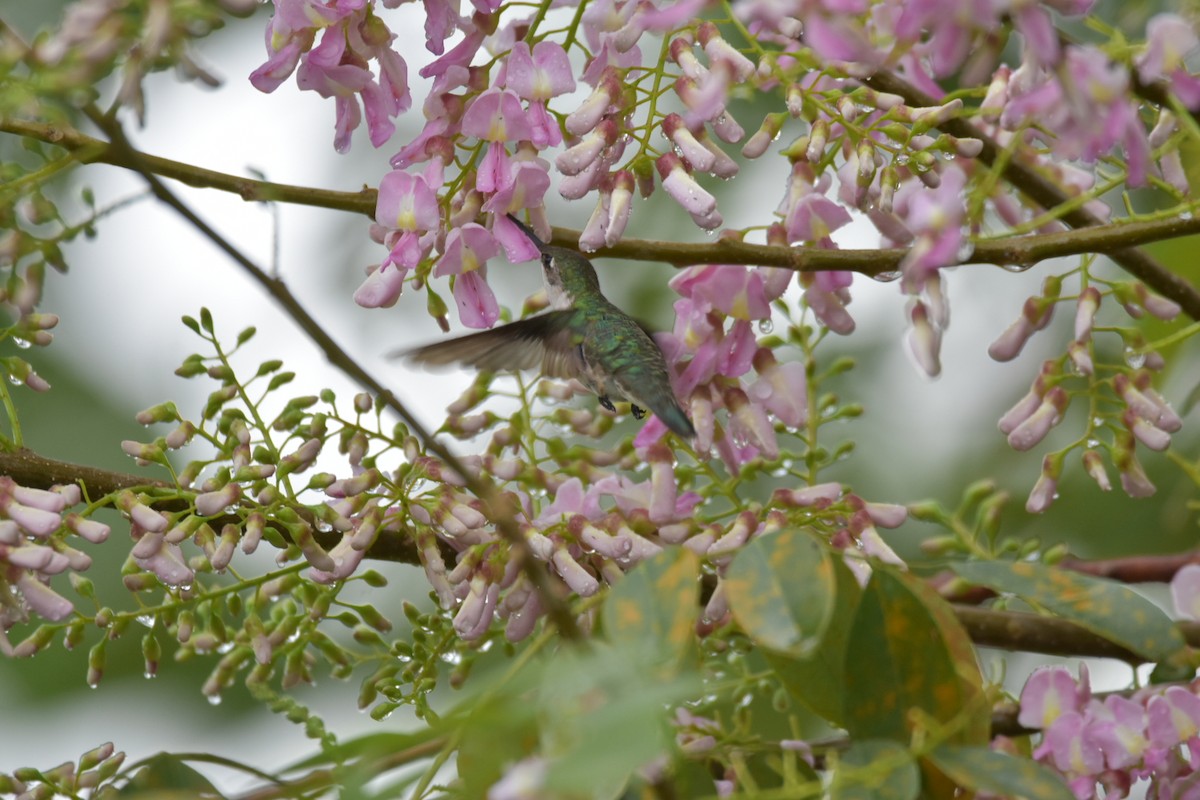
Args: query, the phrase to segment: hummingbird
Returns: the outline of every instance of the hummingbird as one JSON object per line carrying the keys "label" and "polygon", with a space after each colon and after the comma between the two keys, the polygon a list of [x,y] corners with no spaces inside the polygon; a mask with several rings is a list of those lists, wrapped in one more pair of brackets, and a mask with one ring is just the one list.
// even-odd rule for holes
{"label": "hummingbird", "polygon": [[636,320],[615,306],[602,293],[596,272],[590,261],[579,252],[545,243],[525,224],[509,213],[508,217],[538,248],[551,311],[491,329],[409,350],[403,354],[416,363],[433,366],[460,364],[487,371],[537,369],[547,378],[577,379],[598,396],[601,407],[615,412],[614,400],[629,400],[634,417],[641,420],[649,409],[675,434],[690,440],[696,431],[675,397],[662,350]]}

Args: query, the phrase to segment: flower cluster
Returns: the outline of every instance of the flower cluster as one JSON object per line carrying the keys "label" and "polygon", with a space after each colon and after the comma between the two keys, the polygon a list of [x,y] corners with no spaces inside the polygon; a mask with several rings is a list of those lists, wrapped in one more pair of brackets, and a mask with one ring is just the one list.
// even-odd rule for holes
{"label": "flower cluster", "polygon": [[[1098,365],[1112,375],[1101,379],[1093,358],[1095,319],[1105,297],[1116,299],[1132,317],[1148,313],[1168,321],[1181,313],[1178,303],[1150,294],[1140,282],[1111,283],[1104,292],[1096,285],[1087,285],[1076,298],[1073,339],[1062,356],[1044,362],[1029,391],[999,419],[999,427],[1014,449],[1023,451],[1035,447],[1062,421],[1071,401],[1070,381],[1081,378],[1091,383],[1100,382],[1117,399],[1119,410],[1103,413],[1089,420],[1088,443],[1081,456],[1086,470],[1104,492],[1112,488],[1099,451],[1101,426],[1111,430],[1112,442],[1106,447],[1111,461],[1120,473],[1122,488],[1132,497],[1146,497],[1156,492],[1134,452],[1138,444],[1158,452],[1168,448],[1171,434],[1181,429],[1183,420],[1153,388],[1153,370],[1163,367],[1162,357],[1153,351],[1142,352],[1130,346],[1121,365]],[[1041,294],[1027,299],[1017,320],[989,347],[989,355],[1004,362],[1017,356],[1034,333],[1048,325],[1061,298],[1062,280],[1054,276],[1046,279]],[[1027,510],[1036,514],[1047,509],[1056,495],[1057,485],[1068,449],[1044,456],[1041,474],[1028,499]]]}
{"label": "flower cluster", "polygon": [[[803,363],[777,361],[772,349],[760,346],[753,328],[755,322],[765,330],[771,325],[771,303],[781,297],[792,277],[791,271],[773,268],[749,268],[732,265],[708,265],[689,268],[671,280],[671,286],[683,297],[675,303],[675,330],[656,336],[674,376],[675,394],[684,400],[697,431],[695,449],[706,454],[713,446],[732,472],[757,456],[771,461],[779,456],[776,433],[768,413],[792,429],[804,424],[807,413],[807,389]],[[645,449],[665,435],[666,427],[656,418],[644,426],[634,445]],[[723,408],[728,411],[728,423],[722,426],[714,412]],[[752,367],[758,377],[752,382],[746,379]]]}
{"label": "flower cluster", "polygon": [[91,566],[91,557],[68,544],[60,534],[64,529],[93,543],[103,542],[109,534],[108,526],[72,513],[63,516],[66,509],[80,502],[80,489],[74,485],[58,487],[51,491],[23,487],[7,476],[0,476],[0,650],[9,655],[30,656],[47,643],[29,640],[13,647],[3,634],[15,624],[25,619],[29,610],[48,620],[59,621],[67,618],[74,610],[73,604],[49,586],[51,578],[58,574],[83,572]]}
{"label": "flower cluster", "polygon": [[1063,667],[1041,667],[1030,676],[1020,694],[1019,724],[1043,732],[1033,756],[1065,775],[1078,799],[1092,800],[1102,788],[1104,797],[1127,797],[1134,782],[1148,780],[1147,798],[1179,797],[1179,791],[1194,784],[1200,764],[1195,755],[1200,743],[1200,698],[1195,685],[1146,688],[1128,695],[1110,694],[1102,699],[1092,696],[1087,670],[1081,665],[1078,681]]}

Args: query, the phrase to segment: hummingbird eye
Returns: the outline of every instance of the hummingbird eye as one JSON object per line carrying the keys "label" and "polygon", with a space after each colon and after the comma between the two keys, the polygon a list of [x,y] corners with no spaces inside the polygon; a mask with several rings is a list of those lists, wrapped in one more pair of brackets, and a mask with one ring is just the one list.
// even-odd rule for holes
{"label": "hummingbird eye", "polygon": [[544,269],[549,270],[553,267],[553,256],[547,253],[543,253],[541,257],[541,261]]}

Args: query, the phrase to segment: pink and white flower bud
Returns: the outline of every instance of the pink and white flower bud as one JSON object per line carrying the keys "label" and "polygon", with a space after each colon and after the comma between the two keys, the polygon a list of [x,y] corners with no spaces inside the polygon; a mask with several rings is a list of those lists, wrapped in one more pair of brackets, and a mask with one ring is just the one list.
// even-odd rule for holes
{"label": "pink and white flower bud", "polygon": [[1031,492],[1026,504],[1026,510],[1030,513],[1043,513],[1057,497],[1057,487],[1062,468],[1062,457],[1058,455],[1048,455],[1044,457],[1040,475]]}
{"label": "pink and white flower bud", "polygon": [[167,529],[169,521],[166,517],[138,501],[136,495],[130,491],[126,491],[119,494],[116,501],[117,507],[127,515],[139,527],[148,531],[161,533]]}
{"label": "pink and white flower bud", "polygon": [[750,138],[743,147],[741,152],[745,158],[752,159],[760,157],[777,137],[787,116],[787,112],[777,112],[766,116],[758,130]]}
{"label": "pink and white flower bud", "polygon": [[1081,374],[1090,376],[1094,374],[1094,366],[1087,342],[1073,341],[1068,347],[1068,355],[1072,363]]}
{"label": "pink and white flower bud", "polygon": [[898,504],[869,502],[864,504],[864,509],[874,524],[880,527],[891,529],[898,528],[907,520],[908,510],[906,506]]}
{"label": "pink and white flower bud", "polygon": [[809,141],[805,156],[808,161],[815,164],[823,158],[829,132],[829,121],[823,118],[819,118],[812,123],[809,135]]}
{"label": "pink and white flower bud", "polygon": [[750,402],[747,394],[740,388],[729,388],[723,394],[724,402],[730,413],[730,428],[735,440],[741,439],[758,447],[766,459],[778,458],[779,452],[774,427],[768,418],[765,410],[761,405]]}
{"label": "pink and white flower bud", "polygon": [[1021,315],[1003,334],[989,346],[988,353],[996,361],[1009,361],[1017,356],[1033,333],[1046,327],[1052,317],[1055,304],[1038,297],[1030,297],[1025,302]]}
{"label": "pink and white flower bud", "polygon": [[338,498],[354,497],[378,486],[382,480],[382,476],[376,468],[370,468],[354,478],[338,480],[326,487],[325,492],[329,497]]}
{"label": "pink and white flower bud", "polygon": [[1131,453],[1126,457],[1120,460],[1117,465],[1119,470],[1123,490],[1132,498],[1143,498],[1151,496],[1156,493],[1156,487],[1149,479],[1136,456]]}
{"label": "pink and white flower bud", "polygon": [[69,617],[74,610],[72,603],[61,596],[31,573],[25,572],[16,579],[15,585],[29,607],[40,616],[51,621],[60,621]]}
{"label": "pink and white flower bud", "polygon": [[662,181],[663,189],[686,210],[698,226],[706,230],[713,230],[724,222],[717,209],[715,197],[700,186],[684,167],[679,157],[671,152],[660,157],[655,164]]}
{"label": "pink and white flower bud", "polygon": [[110,526],[91,519],[86,519],[77,514],[71,513],[64,520],[65,525],[75,533],[93,543],[101,543],[106,540],[110,532]]}
{"label": "pink and white flower bud", "polygon": [[755,514],[747,511],[738,515],[729,529],[708,548],[707,555],[715,564],[721,565],[731,561],[736,551],[740,549],[759,528],[758,520]]}
{"label": "pink and white flower bud", "polygon": [[909,314],[911,326],[906,337],[910,351],[918,367],[931,377],[935,377],[940,374],[940,353],[941,331],[930,321],[928,308],[923,301],[917,300],[911,305]]}
{"label": "pink and white flower bud", "polygon": [[632,173],[626,170],[620,170],[614,175],[612,192],[609,197],[608,212],[608,219],[603,242],[610,247],[616,244],[622,237],[631,215],[631,206],[635,183]]}
{"label": "pink and white flower bud", "polygon": [[1122,416],[1122,422],[1133,434],[1137,440],[1150,449],[1157,451],[1165,451],[1170,445],[1171,439],[1170,434],[1156,427],[1144,418],[1138,415],[1131,409],[1126,409]]}
{"label": "pink and white flower bud", "polygon": [[1077,306],[1074,326],[1075,340],[1081,342],[1090,339],[1096,314],[1101,304],[1101,293],[1093,286],[1089,286],[1080,293]]}
{"label": "pink and white flower bud", "polygon": [[772,496],[772,502],[790,506],[801,507],[817,506],[824,507],[840,499],[842,494],[843,488],[842,484],[837,482],[829,482],[800,489],[776,489]]}
{"label": "pink and white flower bud", "polygon": [[672,113],[668,115],[663,119],[661,124],[664,135],[673,143],[677,151],[687,162],[694,171],[709,172],[712,168],[716,159],[715,155],[702,145],[688,128],[683,119],[680,115]]}
{"label": "pink and white flower bud", "polygon": [[1097,484],[1102,491],[1111,491],[1112,486],[1103,463],[1100,453],[1095,450],[1089,449],[1083,452],[1082,457],[1083,464],[1086,472]]}
{"label": "pink and white flower bud", "polygon": [[697,38],[704,50],[710,64],[723,63],[729,68],[735,80],[740,83],[747,81],[756,71],[755,64],[748,58],[722,38],[717,27],[714,23],[706,21],[697,30]]}
{"label": "pink and white flower bud", "polygon": [[1069,397],[1061,387],[1054,387],[1048,391],[1035,411],[1013,429],[1008,436],[1009,445],[1019,451],[1027,450],[1039,443],[1062,418],[1062,414],[1069,403]]}
{"label": "pink and white flower bud", "polygon": [[595,128],[585,135],[580,142],[559,154],[555,161],[556,166],[563,175],[576,176],[593,165],[601,156],[607,148],[617,140],[619,133],[616,123],[609,118],[597,124]]}
{"label": "pink and white flower bud", "polygon": [[591,596],[599,591],[600,585],[597,579],[576,561],[574,557],[563,547],[556,547],[551,558],[551,563],[567,585],[581,597]]}
{"label": "pink and white flower bud", "polygon": [[231,482],[217,491],[202,493],[195,498],[195,506],[197,514],[208,517],[220,514],[239,500],[241,496],[241,488],[239,484]]}
{"label": "pink and white flower bud", "polygon": [[595,128],[613,103],[621,94],[621,83],[616,71],[612,69],[606,69],[595,89],[578,109],[567,116],[564,127],[574,136],[582,136]]}
{"label": "pink and white flower bud", "polygon": [[163,440],[168,449],[177,449],[187,444],[194,436],[196,432],[196,427],[191,421],[184,421],[167,435]]}
{"label": "pink and white flower bud", "polygon": [[669,49],[671,59],[679,66],[682,73],[688,78],[699,83],[707,77],[708,69],[704,67],[694,53],[693,44],[682,37],[677,37],[671,41]]}
{"label": "pink and white flower bud", "polygon": [[[1113,389],[1134,413],[1159,429],[1168,433],[1175,433],[1182,428],[1182,420],[1168,404],[1149,387],[1149,373],[1142,372],[1137,374],[1132,382],[1126,373],[1120,373],[1113,377]],[[1135,382],[1144,384],[1144,392],[1139,389]]]}

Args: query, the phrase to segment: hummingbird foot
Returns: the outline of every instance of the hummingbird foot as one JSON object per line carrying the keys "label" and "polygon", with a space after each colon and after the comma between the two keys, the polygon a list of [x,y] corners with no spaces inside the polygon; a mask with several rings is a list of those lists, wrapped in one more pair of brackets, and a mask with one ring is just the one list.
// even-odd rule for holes
{"label": "hummingbird foot", "polygon": [[635,405],[631,405],[631,411],[633,415],[636,420],[640,420],[645,417],[647,412],[643,409]]}
{"label": "hummingbird foot", "polygon": [[607,395],[600,395],[598,398],[600,405],[605,409],[611,412],[616,412],[616,407]]}

